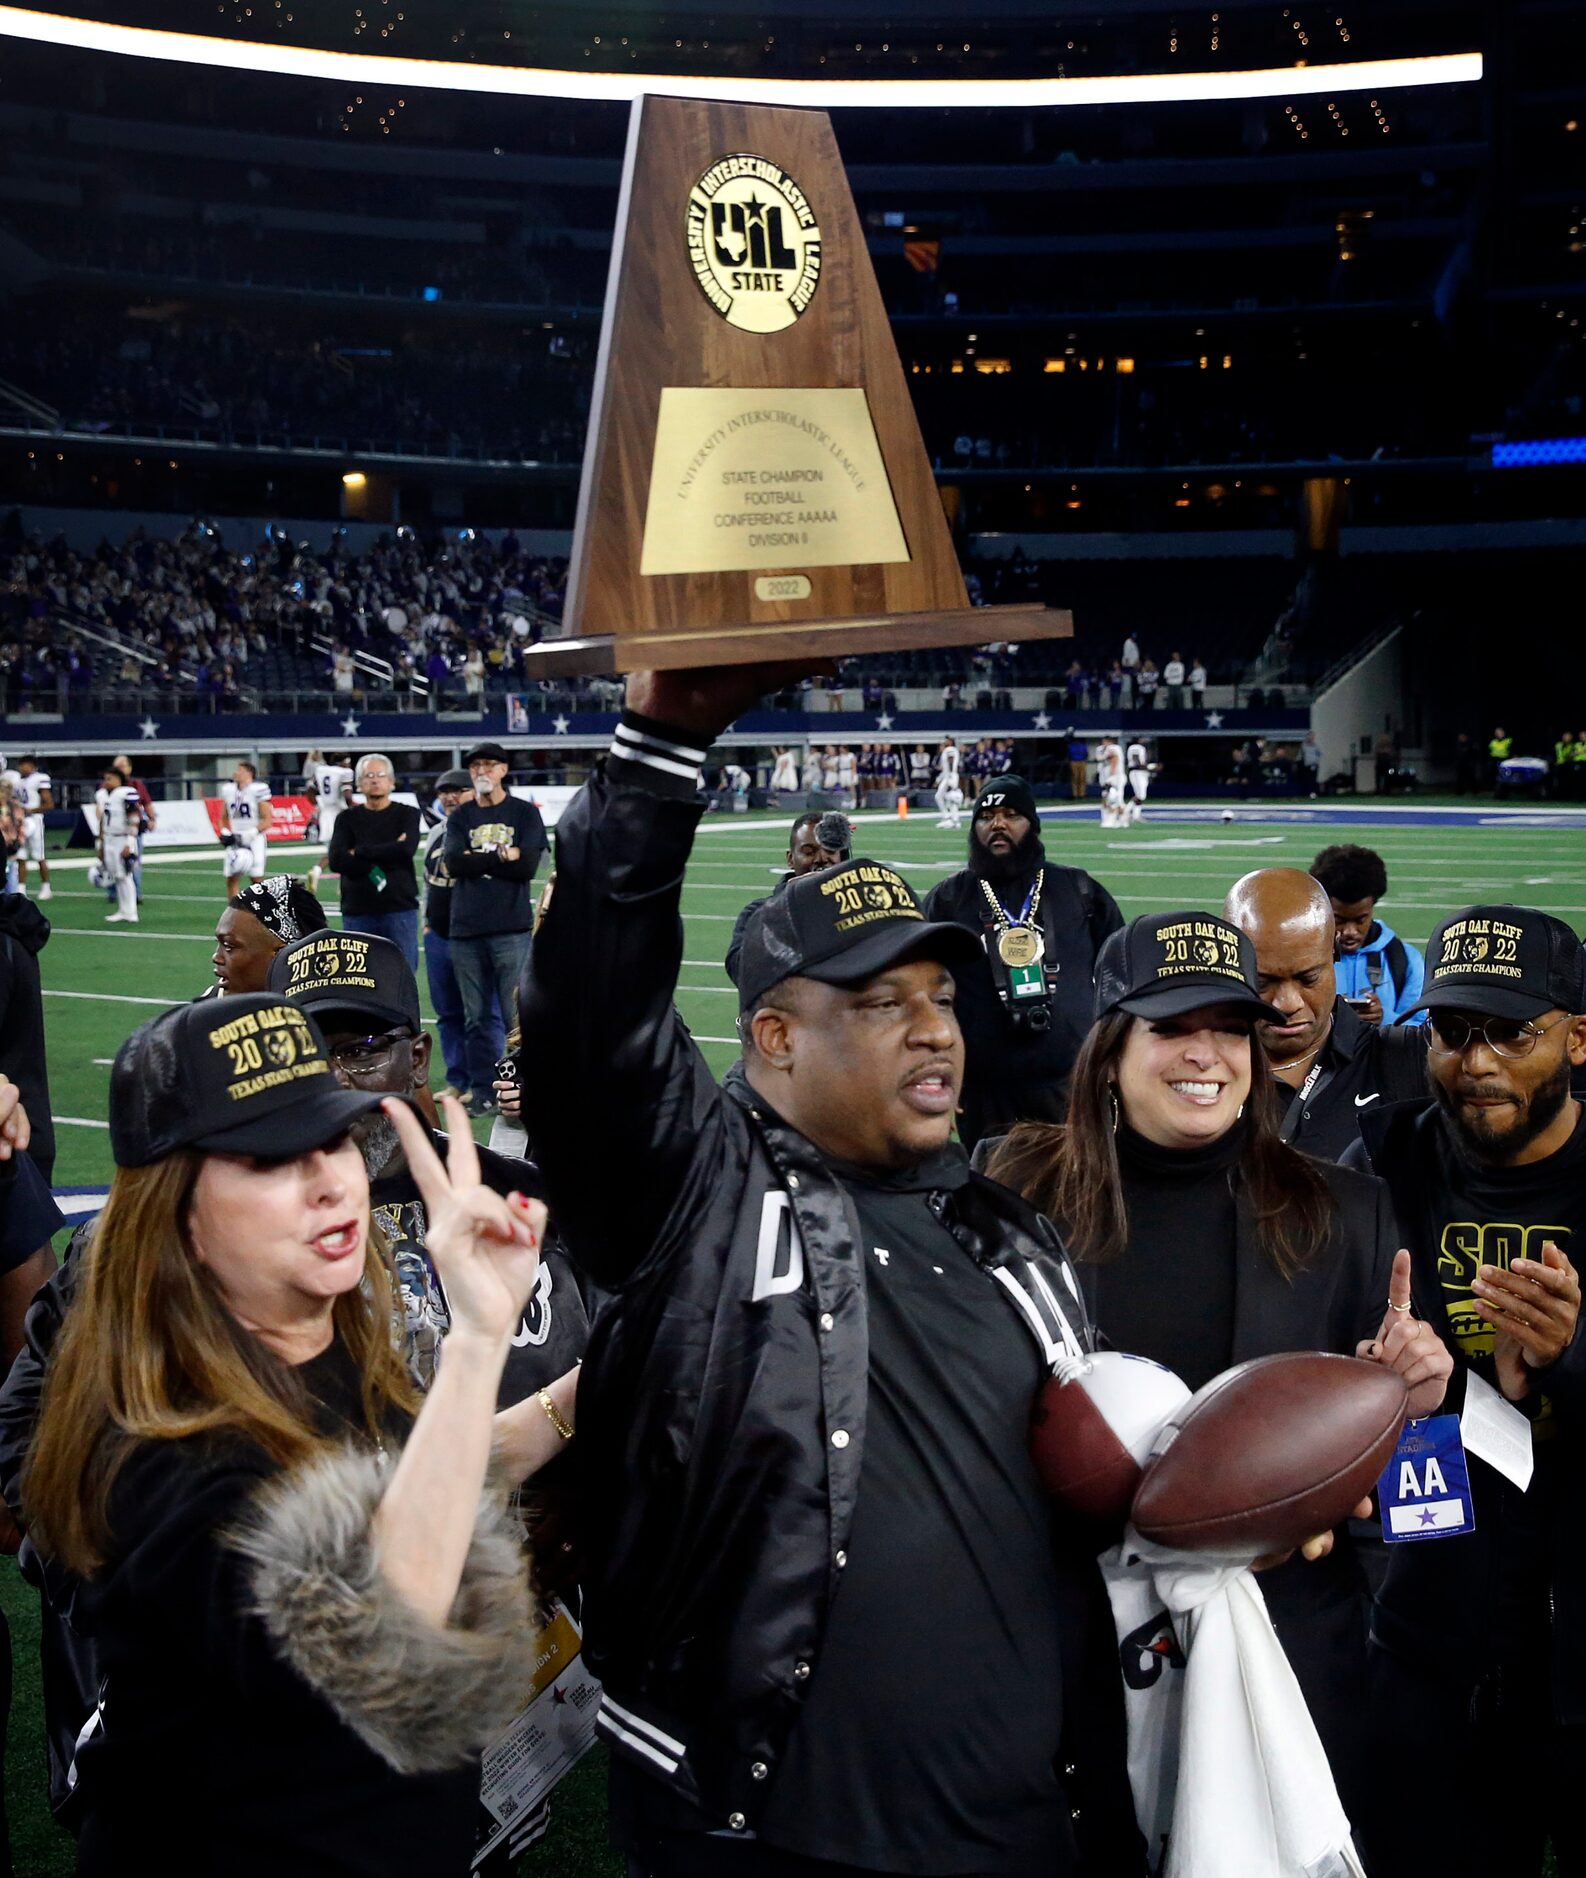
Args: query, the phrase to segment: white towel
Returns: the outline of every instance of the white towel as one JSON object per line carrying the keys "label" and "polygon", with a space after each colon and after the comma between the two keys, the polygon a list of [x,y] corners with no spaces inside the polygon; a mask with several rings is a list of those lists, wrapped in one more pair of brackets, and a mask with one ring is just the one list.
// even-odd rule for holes
{"label": "white towel", "polygon": [[1311,1717],[1245,1556],[1233,1560],[1151,1546],[1131,1530],[1101,1561],[1124,1654],[1130,1773],[1140,1824],[1152,1851],[1152,1869],[1168,1878],[1363,1878],[1348,1824]]}

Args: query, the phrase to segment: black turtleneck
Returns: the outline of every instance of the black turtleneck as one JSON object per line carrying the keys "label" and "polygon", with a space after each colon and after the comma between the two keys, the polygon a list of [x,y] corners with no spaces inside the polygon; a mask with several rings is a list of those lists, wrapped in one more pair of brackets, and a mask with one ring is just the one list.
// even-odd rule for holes
{"label": "black turtleneck", "polygon": [[1096,1313],[1099,1328],[1113,1347],[1152,1358],[1174,1371],[1194,1391],[1230,1365],[1234,1328],[1236,1215],[1231,1174],[1244,1145],[1245,1128],[1240,1123],[1210,1144],[1185,1150],[1157,1146],[1121,1123],[1117,1140],[1128,1219],[1127,1246],[1117,1259],[1097,1268]]}

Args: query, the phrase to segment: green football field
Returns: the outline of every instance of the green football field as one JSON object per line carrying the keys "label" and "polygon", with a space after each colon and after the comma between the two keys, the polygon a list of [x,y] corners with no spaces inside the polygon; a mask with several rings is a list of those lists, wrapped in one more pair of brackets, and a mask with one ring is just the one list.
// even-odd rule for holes
{"label": "green football field", "polygon": [[[1391,884],[1382,914],[1407,941],[1421,945],[1439,916],[1473,901],[1512,901],[1545,908],[1586,931],[1586,821],[1552,814],[1479,809],[1460,822],[1439,809],[1238,808],[1232,822],[1167,803],[1134,828],[1104,832],[1092,810],[1082,821],[1048,820],[1043,830],[1049,857],[1089,869],[1112,891],[1127,918],[1152,910],[1217,908],[1234,878],[1269,864],[1305,867],[1321,846],[1355,840],[1383,853]],[[51,939],[42,956],[52,1100],[58,1135],[57,1186],[101,1187],[112,1173],[105,1119],[110,1062],[123,1038],[160,1007],[195,996],[211,981],[212,931],[225,902],[218,854],[166,860],[155,852],[147,859],[141,926],[105,925],[105,897],[88,889],[82,855],[56,855]],[[787,840],[786,818],[709,815],[703,825],[685,887],[685,956],[677,1002],[715,1071],[737,1054],[731,1030],[736,999],[720,963],[738,909],[773,885]],[[0,1568],[0,1603],[13,1625],[17,1675],[7,1755],[8,1800],[18,1873],[41,1877],[71,1871],[70,1847],[44,1810],[33,1597],[9,1564]],[[600,1763],[577,1769],[557,1798],[551,1835],[519,1867],[523,1873],[595,1878],[618,1870],[600,1837]],[[963,862],[967,831],[940,831],[933,815],[861,817],[854,851],[899,867],[921,892]],[[307,850],[274,850],[273,869],[304,872],[315,855]],[[321,895],[334,915],[335,881],[327,878]]]}
{"label": "green football field", "polygon": [[[1094,818],[1045,824],[1048,855],[1089,869],[1114,893],[1126,917],[1154,910],[1218,907],[1229,884],[1248,868],[1307,864],[1321,846],[1340,840],[1361,840],[1384,854],[1391,883],[1382,914],[1409,942],[1422,944],[1439,915],[1477,899],[1532,903],[1586,926],[1586,827],[1544,827],[1495,809],[1471,826],[1426,826],[1385,806],[1379,819],[1332,809],[1328,820],[1295,824],[1260,819],[1256,809],[1241,809],[1234,824],[1177,820],[1165,804],[1158,817],[1122,831],[1103,831]],[[42,958],[53,1109],[58,1123],[57,1185],[105,1183],[112,1171],[104,1120],[110,1061],[130,1030],[161,1007],[196,995],[211,982],[212,930],[224,902],[218,855],[166,861],[154,852],[145,868],[142,922],[135,930],[105,923],[105,898],[88,887],[82,857],[59,856],[49,912],[55,930]],[[787,841],[782,818],[710,815],[703,824],[685,888],[685,959],[677,1002],[715,1070],[723,1069],[737,1051],[731,1033],[735,998],[720,963],[735,916],[745,901],[770,890]],[[965,834],[937,829],[934,816],[917,813],[904,822],[889,816],[861,819],[855,850],[898,866],[921,892],[963,861]],[[276,849],[271,857],[275,870],[307,870],[310,852]],[[334,917],[335,880],[327,876],[321,894]]]}

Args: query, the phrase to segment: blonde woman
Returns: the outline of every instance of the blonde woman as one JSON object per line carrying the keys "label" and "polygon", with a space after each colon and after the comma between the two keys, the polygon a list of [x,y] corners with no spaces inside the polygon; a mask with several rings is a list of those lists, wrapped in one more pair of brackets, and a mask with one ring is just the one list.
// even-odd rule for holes
{"label": "blonde woman", "polygon": [[[111,1077],[110,1120],[116,1175],[52,1358],[21,1495],[34,1545],[84,1582],[76,1609],[92,1634],[104,1683],[90,1743],[78,1753],[85,1804],[78,1873],[125,1874],[156,1844],[165,1869],[234,1875],[466,1873],[473,1843],[481,1749],[523,1703],[531,1675],[530,1604],[518,1535],[486,1482],[499,1374],[536,1273],[544,1207],[483,1188],[465,1118],[453,1103],[447,1167],[404,1102],[338,1087],[319,1032],[303,1012],[265,993],[185,1005],[142,1026],[120,1050]],[[429,1213],[428,1250],[443,1274],[453,1314],[448,1357],[420,1408],[392,1340],[389,1277],[371,1230],[368,1182],[351,1125],[379,1105],[397,1129]]]}

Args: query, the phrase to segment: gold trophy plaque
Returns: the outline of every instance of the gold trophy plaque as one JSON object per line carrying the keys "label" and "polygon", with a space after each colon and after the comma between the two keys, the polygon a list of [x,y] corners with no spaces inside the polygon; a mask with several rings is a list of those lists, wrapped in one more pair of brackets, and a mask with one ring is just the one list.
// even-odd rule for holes
{"label": "gold trophy plaque", "polygon": [[1034,605],[971,608],[828,116],[821,112],[645,96],[633,107],[578,507],[562,635],[531,650],[528,667],[542,676],[844,656],[863,651],[1069,636],[1071,614]]}

